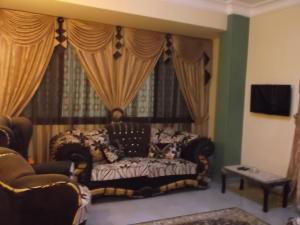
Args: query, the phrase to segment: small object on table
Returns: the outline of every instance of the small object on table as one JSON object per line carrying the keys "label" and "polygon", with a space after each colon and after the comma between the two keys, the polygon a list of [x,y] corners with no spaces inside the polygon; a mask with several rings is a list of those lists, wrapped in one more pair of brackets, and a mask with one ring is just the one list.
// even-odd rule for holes
{"label": "small object on table", "polygon": [[268,200],[271,189],[276,186],[282,186],[283,190],[282,195],[282,207],[286,209],[288,201],[288,196],[290,189],[289,182],[290,184],[290,179],[280,176],[272,174],[267,172],[261,171],[254,167],[248,167],[241,165],[235,165],[231,166],[224,166],[221,172],[222,180],[222,193],[226,192],[226,174],[232,174],[240,176],[240,190],[244,190],[244,178],[255,182],[261,185],[264,194],[263,207],[263,212],[268,212]]}
{"label": "small object on table", "polygon": [[241,170],[242,170],[246,171],[250,169],[250,168],[242,166],[241,166],[236,169]]}

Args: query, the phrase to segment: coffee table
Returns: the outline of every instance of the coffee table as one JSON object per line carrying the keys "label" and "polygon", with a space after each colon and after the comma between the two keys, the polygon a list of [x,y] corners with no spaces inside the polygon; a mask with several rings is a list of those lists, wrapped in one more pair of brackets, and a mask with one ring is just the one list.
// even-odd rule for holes
{"label": "coffee table", "polygon": [[[263,212],[268,212],[268,200],[270,192],[274,186],[282,186],[283,189],[282,194],[282,207],[285,208],[287,207],[288,197],[290,190],[290,185],[289,187],[290,179],[263,171],[259,170],[256,168],[243,165],[232,165],[230,166],[224,166],[221,172],[222,178],[222,193],[226,193],[226,181],[227,175],[231,174],[236,175],[240,177],[240,190],[244,190],[244,179],[247,179],[259,184],[260,184],[264,194],[263,207]],[[240,168],[245,168],[243,169]]]}

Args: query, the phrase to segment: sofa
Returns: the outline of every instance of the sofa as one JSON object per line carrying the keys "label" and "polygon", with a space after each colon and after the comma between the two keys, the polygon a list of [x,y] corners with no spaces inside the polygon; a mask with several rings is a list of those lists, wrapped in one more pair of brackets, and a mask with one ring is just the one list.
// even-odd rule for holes
{"label": "sofa", "polygon": [[75,154],[79,155],[85,161],[86,165],[78,177],[78,181],[89,187],[92,193],[93,199],[99,196],[106,195],[115,195],[119,196],[124,195],[130,197],[146,197],[151,196],[187,186],[204,189],[208,188],[208,157],[211,156],[214,150],[214,146],[210,139],[206,138],[201,138],[194,134],[186,132],[176,131],[169,128],[160,129],[154,128],[149,124],[120,122],[107,125],[102,129],[86,131],[80,130],[72,130],[61,133],[53,137],[50,142],[50,150],[52,158],[56,160],[67,160]]}

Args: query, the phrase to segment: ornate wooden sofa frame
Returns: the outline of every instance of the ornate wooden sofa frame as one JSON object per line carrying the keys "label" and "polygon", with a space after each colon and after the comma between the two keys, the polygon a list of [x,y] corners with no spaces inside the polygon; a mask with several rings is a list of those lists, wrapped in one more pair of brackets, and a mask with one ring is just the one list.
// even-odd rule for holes
{"label": "ornate wooden sofa frame", "polygon": [[[54,136],[51,140],[50,146],[52,157],[58,160],[67,160],[75,156],[83,160],[82,171],[78,178],[80,182],[88,186],[92,191],[93,197],[101,195],[125,195],[131,197],[143,197],[163,193],[171,190],[188,186],[199,188],[207,189],[208,171],[208,157],[214,152],[214,144],[207,138],[200,138],[196,135],[185,132],[180,132],[169,129],[159,129],[151,128],[149,124],[127,123],[115,123],[107,126],[103,129],[90,131],[73,130]],[[176,143],[177,158],[171,159],[165,159],[149,158],[149,143],[155,144],[162,143]],[[104,158],[102,148],[104,144],[117,143],[120,148],[123,148],[125,155],[124,159],[111,163],[107,163]]]}

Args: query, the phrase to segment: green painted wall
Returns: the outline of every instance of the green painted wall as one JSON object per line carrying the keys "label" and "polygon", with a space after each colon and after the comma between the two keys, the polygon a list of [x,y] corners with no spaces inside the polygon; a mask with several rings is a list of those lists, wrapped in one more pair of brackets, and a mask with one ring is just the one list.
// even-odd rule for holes
{"label": "green painted wall", "polygon": [[213,174],[214,178],[219,177],[220,171],[223,165],[236,164],[240,164],[243,124],[244,95],[246,72],[249,28],[249,18],[237,15],[228,15],[228,26],[227,31],[222,34],[220,40],[220,46],[218,74],[217,89],[216,116],[215,125],[215,137],[214,139],[216,147],[215,157],[212,164],[213,168]]}

